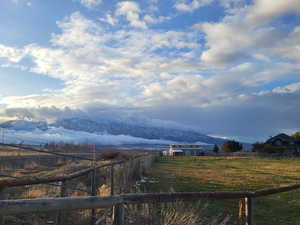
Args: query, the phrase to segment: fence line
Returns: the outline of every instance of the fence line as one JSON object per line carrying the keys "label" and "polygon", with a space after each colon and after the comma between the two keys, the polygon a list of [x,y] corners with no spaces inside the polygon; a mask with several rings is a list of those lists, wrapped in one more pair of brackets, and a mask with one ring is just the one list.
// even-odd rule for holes
{"label": "fence line", "polygon": [[[31,212],[58,211],[58,225],[63,224],[62,210],[83,209],[90,209],[94,212],[95,208],[114,208],[113,213],[113,225],[123,225],[125,216],[124,204],[131,204],[135,205],[139,204],[161,202],[188,201],[192,201],[202,199],[244,199],[243,213],[246,225],[253,225],[253,199],[264,196],[300,189],[300,184],[296,184],[277,188],[265,189],[254,191],[232,191],[210,192],[154,193],[126,194],[114,195],[114,171],[117,165],[124,164],[124,172],[123,177],[125,180],[129,177],[139,176],[142,166],[148,163],[147,157],[153,159],[153,155],[141,155],[128,160],[121,160],[114,162],[101,165],[97,165],[89,168],[78,171],[68,175],[44,178],[34,178],[11,180],[4,180],[0,181],[0,225],[4,224],[3,216],[14,214]],[[91,173],[95,175],[95,171],[100,168],[109,168],[111,188],[110,186],[110,194],[113,196],[103,197],[96,196],[95,192],[96,182],[92,182],[91,189],[91,196],[87,197],[66,197],[66,181]],[[61,188],[60,198],[51,198],[11,200],[5,200],[5,189],[9,187],[14,187],[26,185],[43,184],[48,184],[54,182],[61,182],[60,186]],[[95,213],[91,214],[93,215],[91,224],[96,224],[96,220]],[[135,158],[139,160],[133,165]]]}
{"label": "fence line", "polygon": [[46,154],[58,156],[66,158],[71,158],[81,160],[93,161],[93,159],[80,156],[71,155],[60,153],[48,151],[37,149],[31,147],[25,146],[14,144],[6,144],[0,143],[0,146],[4,146],[18,148],[27,151],[33,152],[44,153]]}
{"label": "fence line", "polygon": [[[115,162],[99,165],[98,165],[81,170],[68,175],[63,175],[50,177],[42,178],[27,178],[25,179],[21,178],[14,180],[0,180],[0,188],[9,187],[14,187],[28,185],[40,184],[44,184],[56,182],[65,181],[69,180],[88,174],[96,169],[98,169],[106,167],[111,167],[115,165],[123,164],[127,160],[120,160]],[[137,156],[132,158],[132,159],[141,158],[146,156],[148,155],[141,155]]]}
{"label": "fence line", "polygon": [[[140,168],[140,162],[150,165],[148,161],[153,161],[154,155],[150,154],[142,154],[135,156],[131,157],[125,160],[120,160],[100,165],[92,164],[91,167],[77,171],[68,175],[63,175],[41,178],[18,178],[8,175],[2,175],[8,177],[15,178],[17,179],[0,180],[0,200],[6,200],[6,193],[8,193],[9,188],[16,187],[41,184],[52,185],[60,187],[60,197],[67,197],[67,189],[81,191],[85,191],[79,189],[68,186],[68,182],[76,178],[89,175],[91,177],[90,190],[87,189],[85,192],[92,196],[96,196],[100,182],[96,182],[96,170],[103,168],[109,169],[109,178],[107,178],[110,183],[110,194],[113,196],[115,188],[115,183],[120,182],[117,177],[119,176],[119,171],[124,171],[122,172],[124,179],[124,187],[122,187],[118,193],[122,193],[121,190],[127,190],[128,186],[134,183],[130,183],[140,178],[142,172],[143,172]],[[62,210],[58,209],[57,208],[56,225],[60,225],[65,224],[65,221],[67,218]],[[90,207],[91,211],[91,215],[89,224],[95,225],[97,222],[96,212],[95,208],[101,208],[101,202],[100,206],[94,207]],[[5,223],[4,216],[0,215],[0,225],[4,225]],[[114,207],[113,212],[119,213],[123,211],[118,207]],[[55,198],[53,198],[53,207],[58,206],[55,202]],[[19,211],[20,210],[24,209],[25,205],[20,207]],[[83,205],[80,202],[79,207],[81,209]],[[13,201],[19,201],[17,200],[7,200],[8,202]],[[59,182],[59,184],[53,184],[53,182]],[[66,209],[72,209],[68,205]],[[144,165],[145,169],[148,166]],[[41,208],[38,205],[37,208]],[[114,216],[114,213],[110,216]]]}
{"label": "fence line", "polygon": [[81,170],[68,175],[63,175],[50,177],[44,178],[27,178],[25,179],[21,178],[14,180],[0,180],[0,187],[14,187],[28,185],[40,184],[44,184],[56,182],[71,180],[78,177],[85,175],[91,172],[95,169],[97,169],[105,167],[109,167],[115,165],[124,163],[124,160],[121,160],[116,162],[100,165],[95,166],[97,167],[90,167],[86,169]]}
{"label": "fence line", "polygon": [[107,208],[117,206],[115,212],[115,225],[123,225],[124,217],[124,211],[122,208],[124,204],[140,204],[154,202],[163,202],[186,201],[205,199],[236,199],[245,198],[245,204],[246,225],[252,225],[253,223],[252,213],[253,207],[252,202],[253,198],[271,195],[298,189],[300,188],[300,184],[290,185],[290,186],[268,189],[264,189],[252,192],[244,191],[205,192],[156,193],[128,194],[117,195],[105,197],[77,197],[55,198],[38,199],[18,200],[4,200],[0,201],[0,218],[4,215],[34,212],[40,212],[56,210],[84,209]]}

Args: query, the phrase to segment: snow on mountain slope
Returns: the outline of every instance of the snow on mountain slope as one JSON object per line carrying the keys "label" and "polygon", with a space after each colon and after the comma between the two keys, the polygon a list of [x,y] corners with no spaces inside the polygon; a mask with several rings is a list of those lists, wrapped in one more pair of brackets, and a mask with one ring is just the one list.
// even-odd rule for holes
{"label": "snow on mountain slope", "polygon": [[43,144],[49,142],[67,142],[78,143],[85,142],[92,143],[100,145],[115,145],[138,144],[169,144],[174,142],[166,140],[160,140],[152,139],[152,140],[124,135],[98,134],[94,133],[90,133],[82,131],[78,131],[70,130],[62,128],[49,128],[48,130],[44,131],[38,129],[31,131],[19,131],[9,129],[5,129],[5,143],[15,143],[38,144]]}
{"label": "snow on mountain slope", "polygon": [[100,121],[96,122],[91,120],[78,118],[72,118],[70,119],[64,119],[56,122],[51,126],[57,127],[61,127],[72,130],[83,131],[94,133],[106,133],[116,135],[120,135],[120,134],[143,138],[148,139],[161,139],[174,141],[181,142],[199,142],[197,141],[208,143],[223,143],[225,140],[218,138],[214,138],[200,133],[193,130],[188,130],[186,129],[182,130],[177,128],[167,127],[151,126],[148,124],[137,124],[129,123],[121,121]]}
{"label": "snow on mountain slope", "polygon": [[41,140],[42,142],[53,141],[68,141],[77,142],[89,140],[89,142],[92,142],[100,144],[135,144],[139,143],[160,144],[164,143],[165,144],[177,142],[194,143],[199,142],[211,144],[220,144],[224,142],[224,140],[219,138],[214,138],[200,133],[194,130],[182,129],[182,130],[177,127],[160,126],[156,124],[152,126],[148,123],[136,122],[135,123],[121,120],[102,120],[98,119],[97,121],[81,118],[71,118],[59,120],[51,124],[44,122],[23,121],[21,120],[10,121],[0,124],[1,127],[11,131],[6,133],[14,133],[19,139],[32,140]]}

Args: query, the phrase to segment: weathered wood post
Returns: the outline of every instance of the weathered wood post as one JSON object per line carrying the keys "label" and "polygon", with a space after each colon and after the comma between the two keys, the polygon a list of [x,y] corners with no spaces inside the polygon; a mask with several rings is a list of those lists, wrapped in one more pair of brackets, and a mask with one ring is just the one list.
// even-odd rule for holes
{"label": "weathered wood post", "polygon": [[244,221],[245,217],[245,199],[243,198],[244,199],[240,199],[239,202],[239,220],[240,222]]}
{"label": "weathered wood post", "polygon": [[[92,196],[96,196],[97,195],[96,184],[96,168],[95,153],[94,154],[94,159],[92,163],[93,167],[92,173],[91,176],[91,194]],[[97,209],[93,208],[91,210],[91,219],[90,223],[91,225],[95,225],[97,220],[96,215],[96,210]]]}
{"label": "weathered wood post", "polygon": [[[60,187],[60,197],[66,197],[67,195],[66,181],[65,180],[61,182]],[[64,213],[61,211],[59,211],[57,216],[57,220],[56,224],[59,225],[63,225],[64,223]]]}
{"label": "weathered wood post", "polygon": [[[5,190],[4,188],[0,188],[0,200],[5,200],[6,199],[6,195]],[[5,217],[0,215],[0,225],[4,225],[5,223]]]}
{"label": "weathered wood post", "polygon": [[111,193],[110,194],[111,196],[114,195],[114,164],[113,166],[112,164],[110,173],[111,179]]}
{"label": "weathered wood post", "polygon": [[246,225],[253,225],[253,199],[250,197],[246,197],[245,200],[245,213],[246,221]]}
{"label": "weathered wood post", "polygon": [[124,211],[124,205],[122,204],[117,204],[114,209],[113,225],[124,225],[125,214]]}

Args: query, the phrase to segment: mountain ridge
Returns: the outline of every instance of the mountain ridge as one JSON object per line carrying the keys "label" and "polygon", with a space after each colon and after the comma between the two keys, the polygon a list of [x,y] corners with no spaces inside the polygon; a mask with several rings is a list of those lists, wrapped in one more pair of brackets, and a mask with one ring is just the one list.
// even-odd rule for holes
{"label": "mountain ridge", "polygon": [[167,140],[177,142],[181,142],[192,143],[201,142],[211,144],[221,144],[225,142],[225,139],[217,138],[206,135],[191,129],[191,130],[175,128],[163,126],[158,126],[157,124],[153,126],[149,126],[149,124],[137,124],[129,123],[125,121],[112,121],[102,120],[98,119],[97,121],[85,118],[68,118],[66,119],[61,119],[51,123],[39,121],[12,120],[0,124],[0,127],[8,129],[21,131],[23,130],[27,131],[40,130],[44,131],[48,130],[52,128],[63,128],[69,130],[78,131],[82,131],[90,133],[102,134],[119,135],[126,135],[134,137],[147,139],[152,140],[156,139]]}

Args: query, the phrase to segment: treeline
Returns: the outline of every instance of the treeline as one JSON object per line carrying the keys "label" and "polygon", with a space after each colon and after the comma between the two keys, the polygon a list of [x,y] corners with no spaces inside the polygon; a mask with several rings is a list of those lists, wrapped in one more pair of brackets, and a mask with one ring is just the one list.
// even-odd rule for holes
{"label": "treeline", "polygon": [[82,142],[84,143],[77,143],[61,142],[55,143],[57,142],[49,142],[44,145],[44,149],[48,151],[60,151],[68,153],[68,152],[71,153],[77,152],[76,153],[88,152],[92,152],[94,149],[94,145],[92,145],[88,143]]}

